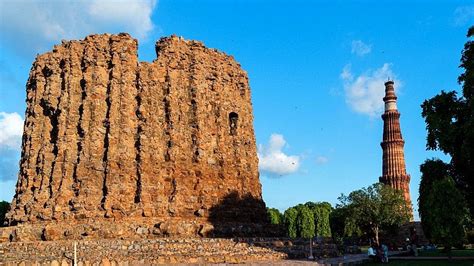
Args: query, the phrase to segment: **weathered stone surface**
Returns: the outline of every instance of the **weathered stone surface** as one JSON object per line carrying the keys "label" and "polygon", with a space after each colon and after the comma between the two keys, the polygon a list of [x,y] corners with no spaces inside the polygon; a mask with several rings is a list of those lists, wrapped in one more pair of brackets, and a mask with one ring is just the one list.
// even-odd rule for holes
{"label": "weathered stone surface", "polygon": [[[63,232],[46,229],[46,238],[106,237],[156,234],[198,234],[199,230],[217,224],[216,228],[225,228],[226,222],[245,224],[260,224],[266,222],[265,207],[261,197],[251,101],[247,75],[233,58],[215,50],[206,48],[202,43],[173,36],[159,40],[156,45],[157,59],[150,63],[137,61],[137,41],[127,34],[109,35],[90,35],[81,41],[65,41],[50,52],[38,56],[33,64],[27,86],[27,106],[19,178],[11,210],[7,215],[8,225],[29,224],[40,232],[45,228],[40,225],[56,224]],[[153,223],[168,222],[168,226],[154,230]],[[168,218],[185,221],[171,225]],[[139,225],[148,228],[136,230]]]}
{"label": "weathered stone surface", "polygon": [[209,263],[240,263],[264,261],[278,261],[287,257],[284,251],[277,251],[265,246],[266,239],[250,240],[252,244],[247,243],[248,240],[216,239],[204,238],[163,238],[159,239],[123,240],[116,239],[79,241],[68,240],[56,241],[41,241],[21,243],[0,243],[0,265],[18,265],[22,263],[28,265],[50,265],[71,264],[74,257],[74,242],[77,243],[76,255],[78,259],[78,265],[166,265],[176,263],[194,263],[198,264]]}

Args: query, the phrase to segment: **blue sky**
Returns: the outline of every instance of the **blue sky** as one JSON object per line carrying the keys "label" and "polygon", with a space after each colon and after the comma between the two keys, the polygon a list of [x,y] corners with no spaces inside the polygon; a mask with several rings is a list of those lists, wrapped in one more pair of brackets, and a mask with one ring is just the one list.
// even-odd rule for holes
{"label": "blue sky", "polygon": [[469,1],[335,1],[271,1],[97,1],[17,1],[7,0],[0,4],[0,200],[10,201],[14,193],[18,163],[22,123],[25,110],[25,85],[34,55],[49,50],[62,39],[81,39],[90,33],[114,32],[128,32],[139,39],[139,55],[141,61],[151,61],[155,57],[154,42],[161,37],[174,34],[204,42],[206,46],[218,49],[234,56],[249,74],[255,118],[254,123],[261,161],[261,178],[264,199],[268,206],[283,210],[290,206],[308,201],[328,201],[335,204],[339,195],[375,183],[381,174],[382,151],[380,145],[382,130],[381,110],[384,81],[389,77],[395,80],[403,135],[406,141],[405,150],[407,170],[412,177],[411,186],[412,201],[416,203],[420,178],[419,166],[424,160],[435,156],[448,160],[442,153],[425,151],[426,130],[420,107],[423,100],[433,96],[441,90],[460,90],[456,80],[461,71],[458,66],[468,27],[474,24],[474,4]]}

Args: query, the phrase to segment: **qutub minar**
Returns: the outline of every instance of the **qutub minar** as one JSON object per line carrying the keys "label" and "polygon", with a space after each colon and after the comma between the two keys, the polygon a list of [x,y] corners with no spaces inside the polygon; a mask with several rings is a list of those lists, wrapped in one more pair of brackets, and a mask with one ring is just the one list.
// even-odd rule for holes
{"label": "qutub minar", "polygon": [[404,198],[411,211],[412,208],[409,189],[410,175],[406,173],[406,168],[404,156],[404,142],[401,131],[400,122],[400,114],[397,108],[397,97],[394,90],[394,82],[389,80],[385,84],[385,96],[383,100],[385,103],[385,112],[381,115],[384,122],[383,139],[381,146],[383,150],[383,158],[382,175],[379,179],[380,182],[393,188],[402,191]]}

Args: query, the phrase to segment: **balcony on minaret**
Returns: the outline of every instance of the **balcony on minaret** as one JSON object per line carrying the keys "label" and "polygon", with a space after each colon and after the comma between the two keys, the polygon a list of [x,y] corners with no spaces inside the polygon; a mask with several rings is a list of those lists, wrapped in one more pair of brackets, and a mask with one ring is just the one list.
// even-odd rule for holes
{"label": "balcony on minaret", "polygon": [[383,99],[383,100],[385,103],[385,112],[393,110],[397,110],[397,103],[396,105],[397,100],[397,96],[395,95],[394,86],[393,87],[394,83],[393,81],[387,81],[385,84],[385,96]]}

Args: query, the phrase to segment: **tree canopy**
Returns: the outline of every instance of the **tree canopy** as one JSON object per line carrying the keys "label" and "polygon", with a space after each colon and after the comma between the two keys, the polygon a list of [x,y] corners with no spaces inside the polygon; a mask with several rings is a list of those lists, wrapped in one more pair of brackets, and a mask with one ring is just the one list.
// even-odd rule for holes
{"label": "tree canopy", "polygon": [[284,213],[284,223],[288,237],[295,238],[298,236],[297,219],[298,214],[298,210],[294,207],[289,207]]}
{"label": "tree canopy", "polygon": [[431,196],[432,190],[433,185],[435,181],[441,180],[449,176],[449,165],[438,159],[429,159],[424,162],[420,167],[421,176],[421,180],[419,188],[418,211],[420,216],[423,229],[425,235],[429,240],[431,237],[431,227],[434,222],[430,220],[430,216],[432,209],[432,204],[428,201]]}
{"label": "tree canopy", "polygon": [[347,216],[345,223],[351,228],[353,232],[364,231],[370,236],[374,237],[375,242],[378,243],[379,239],[379,232],[382,230],[391,230],[409,221],[410,215],[410,210],[405,201],[401,192],[380,183],[377,183],[371,186],[351,192],[348,196],[342,195],[339,198],[340,204],[336,208],[344,208]]}
{"label": "tree canopy", "polygon": [[[329,218],[330,214],[333,209],[330,203],[326,202],[307,202],[307,203],[294,206],[289,208],[284,212],[282,220],[286,230],[287,236],[294,238],[297,237],[310,238],[315,236],[330,237],[331,235],[331,231]],[[276,216],[275,212],[269,209],[269,215]]]}
{"label": "tree canopy", "polygon": [[450,173],[458,188],[463,192],[465,196],[471,211],[471,217],[474,212],[474,96],[474,41],[470,38],[474,38],[474,26],[469,29],[467,34],[468,40],[464,46],[462,53],[460,66],[465,71],[457,78],[462,87],[462,95],[458,97],[458,93],[455,91],[446,92],[444,91],[430,99],[424,101],[422,105],[422,115],[425,119],[427,131],[427,149],[432,150],[439,150],[451,156],[451,160],[449,163]]}
{"label": "tree canopy", "polygon": [[423,213],[422,219],[427,227],[423,226],[424,231],[434,243],[443,244],[444,247],[449,250],[454,246],[462,244],[465,234],[465,226],[468,221],[468,210],[463,197],[458,191],[452,178],[448,176],[438,180],[434,180],[423,202],[425,206],[430,211]]}
{"label": "tree canopy", "polygon": [[279,210],[275,208],[267,208],[267,213],[271,224],[273,224],[278,225],[283,224],[283,214],[281,214]]}
{"label": "tree canopy", "polygon": [[298,236],[302,237],[303,238],[311,238],[315,236],[315,227],[314,216],[310,208],[305,205],[300,205],[297,207],[298,211],[297,219],[298,231]]}
{"label": "tree canopy", "polygon": [[314,235],[324,237],[331,237],[330,217],[330,213],[331,213],[333,209],[330,203],[326,202],[308,202],[304,204],[312,211],[314,217],[315,229]]}

